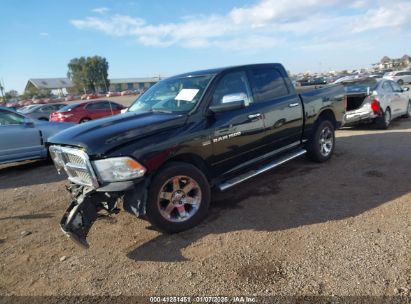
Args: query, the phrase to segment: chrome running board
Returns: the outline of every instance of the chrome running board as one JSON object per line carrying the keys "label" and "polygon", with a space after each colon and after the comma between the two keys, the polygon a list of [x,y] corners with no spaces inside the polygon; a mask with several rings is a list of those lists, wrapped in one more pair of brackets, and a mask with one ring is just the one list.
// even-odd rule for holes
{"label": "chrome running board", "polygon": [[281,165],[293,159],[305,154],[307,151],[301,148],[290,152],[270,163],[265,165],[258,169],[253,170],[223,182],[218,185],[219,190],[223,191],[251,178]]}

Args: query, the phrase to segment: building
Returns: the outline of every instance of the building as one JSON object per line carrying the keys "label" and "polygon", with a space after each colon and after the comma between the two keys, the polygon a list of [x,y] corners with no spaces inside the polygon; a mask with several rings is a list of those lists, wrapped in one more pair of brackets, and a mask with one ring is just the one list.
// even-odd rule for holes
{"label": "building", "polygon": [[[40,79],[29,79],[24,91],[30,91],[34,90],[43,91],[51,91],[57,95],[66,95],[74,86],[71,80],[67,78],[44,78]],[[134,78],[126,78],[110,79],[109,82],[110,82],[109,91],[115,91],[120,92],[126,90],[147,89],[162,79],[159,75],[158,77]]]}
{"label": "building", "polygon": [[26,83],[25,91],[30,91],[37,90],[41,92],[44,91],[52,91],[54,94],[59,95],[65,95],[67,94],[67,90],[73,87],[74,86],[71,80],[67,78],[43,78],[41,79],[29,79],[27,85]]}
{"label": "building", "polygon": [[109,91],[115,91],[120,92],[126,90],[147,89],[149,88],[160,80],[161,80],[161,77],[150,77],[152,78],[146,77],[148,78],[126,78],[110,79],[110,82]]}
{"label": "building", "polygon": [[396,58],[392,59],[387,56],[385,56],[381,59],[379,63],[376,63],[372,64],[373,69],[376,70],[383,70],[392,69],[397,70],[406,69],[410,66],[411,62],[411,58],[409,55],[405,55],[400,58]]}

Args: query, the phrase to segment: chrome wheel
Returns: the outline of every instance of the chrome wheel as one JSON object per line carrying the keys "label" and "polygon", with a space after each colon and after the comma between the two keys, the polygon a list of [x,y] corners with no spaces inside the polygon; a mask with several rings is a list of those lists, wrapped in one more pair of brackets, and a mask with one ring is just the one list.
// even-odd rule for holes
{"label": "chrome wheel", "polygon": [[327,157],[331,152],[333,148],[334,143],[333,134],[332,130],[328,127],[324,127],[326,128],[322,129],[319,140],[320,148],[320,152],[322,156]]}
{"label": "chrome wheel", "polygon": [[202,194],[199,184],[193,179],[187,176],[174,176],[165,182],[161,188],[158,196],[157,203],[160,213],[166,220],[173,222],[181,222],[186,221],[195,215],[200,207]]}

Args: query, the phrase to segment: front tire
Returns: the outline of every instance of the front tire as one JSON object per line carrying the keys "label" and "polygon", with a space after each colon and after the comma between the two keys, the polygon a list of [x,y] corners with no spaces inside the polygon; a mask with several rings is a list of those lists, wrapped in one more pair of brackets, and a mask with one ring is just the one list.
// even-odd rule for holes
{"label": "front tire", "polygon": [[154,177],[149,189],[146,211],[147,218],[151,224],[166,233],[177,233],[191,228],[199,224],[206,217],[210,202],[210,186],[207,179],[199,169],[190,164],[179,162],[172,162],[163,169]]}
{"label": "front tire", "polygon": [[405,82],[401,79],[400,79],[396,82],[400,85],[403,85],[404,83]]}
{"label": "front tire", "polygon": [[334,128],[333,123],[327,120],[321,120],[317,125],[313,134],[307,145],[307,157],[313,161],[321,163],[326,161],[330,159],[334,151],[335,145],[335,132]]}

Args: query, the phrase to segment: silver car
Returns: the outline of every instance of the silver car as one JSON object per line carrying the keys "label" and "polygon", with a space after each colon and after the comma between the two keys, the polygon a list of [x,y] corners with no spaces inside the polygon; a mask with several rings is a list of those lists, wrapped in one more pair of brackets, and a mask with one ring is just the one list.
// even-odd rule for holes
{"label": "silver car", "polygon": [[32,119],[14,111],[4,107],[0,107],[0,164],[26,160],[30,160],[46,158],[48,153],[45,144],[46,140],[51,136],[74,125],[70,123],[56,123],[37,120]]}
{"label": "silver car", "polygon": [[400,86],[401,85],[408,83],[411,83],[411,70],[405,70],[403,71],[397,71],[391,72],[386,75],[384,75],[384,78],[390,80],[397,82]]}
{"label": "silver car", "polygon": [[374,122],[380,128],[387,129],[392,119],[399,117],[411,117],[411,99],[407,92],[409,88],[403,88],[396,82],[384,79],[379,81],[371,78],[367,78],[344,82],[346,90],[347,100],[346,113],[344,117],[344,125],[351,125],[366,122]]}
{"label": "silver car", "polygon": [[17,110],[17,112],[21,113],[28,117],[35,119],[48,121],[51,113],[57,111],[63,107],[67,105],[63,103],[57,103],[55,104],[45,104],[29,105]]}

